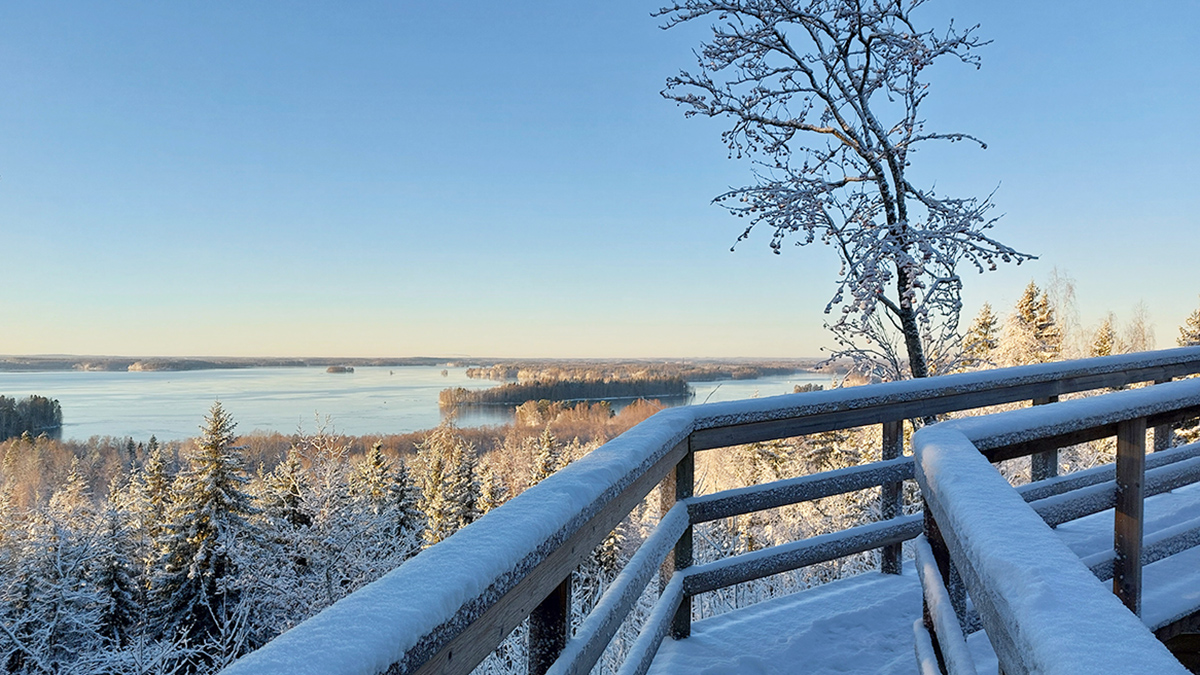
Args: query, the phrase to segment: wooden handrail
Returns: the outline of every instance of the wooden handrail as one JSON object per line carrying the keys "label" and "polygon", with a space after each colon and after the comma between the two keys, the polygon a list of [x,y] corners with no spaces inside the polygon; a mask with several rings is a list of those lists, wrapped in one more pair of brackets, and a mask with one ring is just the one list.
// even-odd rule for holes
{"label": "wooden handrail", "polygon": [[[747,512],[727,495],[690,499],[691,473],[683,463],[696,451],[870,424],[890,424],[891,454],[898,454],[899,420],[1135,383],[1166,380],[1200,372],[1200,347],[1024,367],[665,410],[564,469],[375,582],[339,602],[226,669],[230,673],[324,672],[363,675],[378,673],[467,673],[558,587],[601,540],[664,478],[672,479],[664,489],[664,507],[683,499],[698,517],[719,512]],[[690,567],[690,520],[669,558],[665,587],[677,589],[666,631],[679,635],[690,610],[690,595],[707,585],[696,581],[716,568]],[[797,502],[806,494],[819,494],[844,476],[839,474],[752,489],[743,495],[757,509]],[[908,460],[897,459],[893,468],[870,475],[877,467],[851,474],[886,486],[884,500],[897,503],[899,481],[908,476]],[[910,537],[906,520],[879,525],[875,547]],[[801,546],[761,554],[779,564],[811,559]],[[369,626],[356,634],[347,625]],[[721,569],[737,569],[738,561]]]}
{"label": "wooden handrail", "polygon": [[[1145,442],[1148,420],[1175,419],[1200,413],[1200,380],[1193,379],[1056,404],[952,421],[919,431],[913,438],[917,477],[926,505],[926,535],[934,549],[941,548],[947,553],[938,563],[943,575],[960,572],[1005,673],[1024,673],[1042,669],[1085,672],[1183,672],[1179,665],[1143,625],[1134,626],[1106,600],[1079,574],[1107,566],[1112,570],[1114,595],[1135,614],[1140,611],[1142,565],[1200,541],[1200,527],[1159,537],[1150,556],[1142,550],[1142,507],[1145,496],[1200,481],[1200,459],[1194,446],[1163,451],[1152,457],[1156,469],[1146,472]],[[1069,439],[1091,439],[1115,434],[1119,437],[1115,480],[1101,482],[1114,472],[1094,470],[1023,490],[1029,498],[1043,497],[1028,504],[992,467],[989,461],[1034,454]],[[1046,527],[1116,506],[1114,556],[1085,566]],[[1047,587],[1069,604],[1086,603],[1086,626],[1055,642],[1038,638],[1040,631],[1070,632],[1073,618],[1045,610],[1056,605],[1044,595]],[[1118,654],[1094,634],[1098,615],[1109,631],[1122,635]],[[1020,599],[1028,585],[1044,589],[1036,604]],[[966,625],[965,612],[959,612],[957,625]],[[925,629],[936,629],[928,619]],[[1073,644],[1065,651],[1060,643]]]}

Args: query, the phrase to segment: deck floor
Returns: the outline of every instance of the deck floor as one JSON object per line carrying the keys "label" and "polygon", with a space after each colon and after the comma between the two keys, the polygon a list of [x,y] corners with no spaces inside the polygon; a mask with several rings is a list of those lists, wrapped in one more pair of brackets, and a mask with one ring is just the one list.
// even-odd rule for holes
{"label": "deck floor", "polygon": [[[755,675],[873,673],[884,675],[915,675],[917,671],[913,647],[913,624],[921,615],[921,590],[910,563],[901,575],[863,574],[696,622],[689,638],[677,641],[665,639],[649,672],[653,675]],[[1192,549],[1144,568],[1144,621],[1149,625],[1159,625],[1200,607],[1200,549]],[[1146,500],[1147,532],[1200,516],[1200,486],[1194,485]],[[1084,556],[1112,545],[1112,510],[1061,525],[1057,530],[1067,545]],[[967,639],[979,673],[997,672],[996,658],[982,630]]]}

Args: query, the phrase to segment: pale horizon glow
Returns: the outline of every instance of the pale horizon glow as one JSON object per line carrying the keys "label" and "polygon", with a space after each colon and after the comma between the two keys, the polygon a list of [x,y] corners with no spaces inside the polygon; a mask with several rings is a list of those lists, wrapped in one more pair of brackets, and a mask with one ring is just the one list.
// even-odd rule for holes
{"label": "pale horizon glow", "polygon": [[[837,269],[833,252],[817,245],[770,254],[763,231],[729,252],[743,224],[709,201],[727,188],[751,182],[750,163],[729,159],[719,137],[724,121],[689,119],[658,95],[668,75],[693,67],[702,25],[662,32],[649,4],[620,0],[607,3],[369,3],[242,6],[237,3],[6,3],[0,10],[0,221],[6,246],[0,354],[231,357],[674,358],[809,357],[833,343],[821,326]],[[981,276],[964,270],[964,327],[985,300],[1004,315],[1031,279],[1044,286],[1054,270],[1074,280],[1085,329],[1111,310],[1122,321],[1144,302],[1162,348],[1173,346],[1178,327],[1200,303],[1196,253],[1200,246],[1200,192],[1193,187],[1200,137],[1192,128],[1200,100],[1196,37],[1200,5],[1176,0],[1135,11],[1113,2],[966,4],[939,1],[918,11],[928,26],[981,23],[983,68],[937,66],[925,112],[932,129],[968,132],[988,142],[989,150],[954,144],[914,156],[913,177],[950,194],[982,196],[996,189],[997,238],[1040,259]]]}

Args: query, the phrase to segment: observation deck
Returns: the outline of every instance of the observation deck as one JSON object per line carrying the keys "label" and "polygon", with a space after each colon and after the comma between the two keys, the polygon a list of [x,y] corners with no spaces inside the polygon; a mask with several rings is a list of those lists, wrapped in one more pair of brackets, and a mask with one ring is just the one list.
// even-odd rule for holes
{"label": "observation deck", "polygon": [[[1200,348],[1186,348],[664,410],[226,669],[227,673],[470,673],[516,630],[525,636],[520,657],[529,673],[582,674],[612,663],[620,674],[826,672],[939,673],[1032,673],[1187,673],[1168,645],[1187,662],[1200,600],[1200,444],[1172,447],[1171,425],[1200,415],[1200,378],[1180,379],[1200,372]],[[740,445],[880,424],[879,461],[702,496],[694,495],[696,454]],[[693,544],[696,525],[878,487],[877,520],[739,555],[698,561]],[[572,572],[657,487],[661,517],[589,613],[571,622]],[[694,622],[697,598],[742,584],[877,550],[879,569]],[[1116,463],[1058,476],[1058,449],[1115,436]],[[995,469],[995,463],[1030,456],[1031,482],[1015,488]],[[1035,406],[951,419],[946,415],[1025,401]],[[904,502],[903,482],[917,481],[923,510]],[[912,436],[905,454],[905,419],[932,420]]]}

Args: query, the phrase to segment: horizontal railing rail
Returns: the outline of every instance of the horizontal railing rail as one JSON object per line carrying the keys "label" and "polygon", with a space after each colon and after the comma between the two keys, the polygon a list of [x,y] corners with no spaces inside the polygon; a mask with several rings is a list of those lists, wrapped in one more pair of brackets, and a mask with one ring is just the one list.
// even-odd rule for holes
{"label": "horizontal railing rail", "polygon": [[[965,597],[968,593],[1005,673],[1054,672],[1186,672],[1140,621],[1142,566],[1200,543],[1200,521],[1159,532],[1143,549],[1142,512],[1145,497],[1200,481],[1200,447],[1184,446],[1146,457],[1146,428],[1152,422],[1200,415],[1200,378],[1037,407],[957,420],[918,431],[913,440],[917,479],[925,501],[926,535],[941,578],[936,585],[922,579],[927,601],[925,622],[917,628],[918,664],[924,669],[931,661],[921,647],[931,645],[947,673],[974,672],[957,661],[962,635],[977,621],[967,615]],[[1066,441],[1093,440],[1107,436],[1118,437],[1116,464],[1018,489],[1013,489],[989,462],[1039,453]],[[1114,553],[1081,561],[1051,531],[1049,526],[1115,508]],[[956,621],[949,627],[944,614],[943,591],[955,609]],[[1111,594],[1099,582],[1106,576],[1114,580]],[[1116,648],[1111,635],[1120,635]]]}
{"label": "horizontal railing rail", "polygon": [[[884,571],[899,572],[899,541],[914,537],[921,528],[912,517],[902,517],[899,484],[912,476],[912,461],[902,458],[902,420],[1022,401],[1047,401],[1068,393],[1167,380],[1200,372],[1200,347],[1006,369],[665,410],[575,462],[371,584],[345,598],[227,668],[228,673],[468,673],[528,617],[531,636],[530,673],[589,671],[660,565],[663,593],[624,667],[631,673],[643,672],[663,635],[686,636],[690,630],[691,596],[771,570],[785,570],[884,545]],[[883,424],[882,462],[713,495],[692,497],[695,452],[870,424]],[[882,485],[881,522],[773,548],[693,567],[691,544],[693,524],[868,488]],[[657,486],[661,486],[662,512],[667,516],[606,592],[573,640],[566,641],[570,573]]]}

